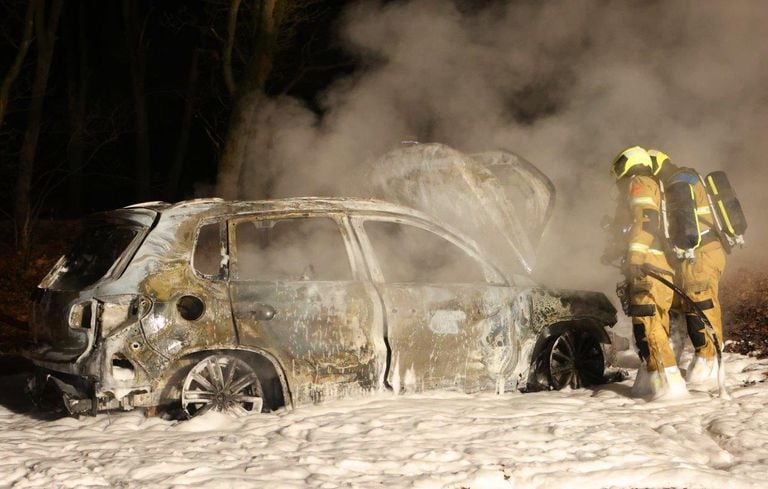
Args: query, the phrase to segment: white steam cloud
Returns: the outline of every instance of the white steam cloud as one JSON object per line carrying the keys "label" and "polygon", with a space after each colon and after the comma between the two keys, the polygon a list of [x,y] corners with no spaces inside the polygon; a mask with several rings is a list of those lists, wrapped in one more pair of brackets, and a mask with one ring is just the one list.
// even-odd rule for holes
{"label": "white steam cloud", "polygon": [[701,172],[725,169],[742,200],[750,226],[747,235],[748,247],[731,255],[729,269],[768,256],[765,218],[760,215],[768,205],[768,170],[764,161],[768,145],[768,9],[758,1],[642,2],[610,2],[594,0],[547,2],[529,1],[486,3],[418,0],[402,2],[361,1],[346,12],[340,35],[348,48],[368,62],[366,69],[333,85],[321,99],[325,112],[322,118],[288,97],[254,104],[255,130],[248,141],[249,154],[240,183],[240,197],[251,198],[355,193],[355,181],[366,161],[394,148],[403,139],[441,142],[466,152],[506,147],[533,162],[553,179],[558,193],[557,211],[545,238],[536,275],[549,285],[585,288],[608,288],[617,274],[598,263],[603,244],[600,217],[613,211],[616,192],[608,170],[611,158],[624,147],[635,144],[662,149],[678,164],[697,167]]}

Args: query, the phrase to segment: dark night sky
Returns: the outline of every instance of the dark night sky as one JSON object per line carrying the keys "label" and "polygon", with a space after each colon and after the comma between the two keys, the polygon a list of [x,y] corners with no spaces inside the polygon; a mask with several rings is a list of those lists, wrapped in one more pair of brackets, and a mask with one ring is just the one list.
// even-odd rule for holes
{"label": "dark night sky", "polygon": [[[134,203],[134,107],[122,5],[121,1],[65,1],[58,27],[35,166],[34,200],[49,190],[42,215],[52,217],[75,217],[80,214]],[[193,196],[202,186],[214,184],[219,154],[233,103],[222,77],[221,51],[226,32],[226,18],[229,2],[223,1],[138,1],[138,18],[145,25],[146,67],[146,92],[152,172],[152,199],[177,200]],[[282,40],[266,90],[268,95],[289,94],[316,108],[315,97],[334,79],[355,69],[355,61],[338,47],[334,35],[339,15],[347,1],[313,3]],[[88,88],[85,99],[86,124],[82,195],[82,206],[79,212],[66,203],[70,174],[65,159],[70,138],[67,69],[73,53],[77,61],[82,49],[77,38],[83,20]],[[5,195],[13,195],[22,136],[25,130],[36,57],[34,40],[19,76],[12,88],[8,113],[0,134],[0,191]],[[5,73],[17,54],[26,2],[5,0],[0,3],[0,72]],[[192,55],[197,50],[199,60],[197,82],[191,92],[192,116],[189,139],[179,190],[171,196],[165,190],[170,164],[175,157],[189,84]],[[235,76],[240,76],[249,45],[247,28],[240,28],[234,59]],[[239,22],[256,2],[243,1]],[[13,199],[3,199],[2,210],[11,213]]]}

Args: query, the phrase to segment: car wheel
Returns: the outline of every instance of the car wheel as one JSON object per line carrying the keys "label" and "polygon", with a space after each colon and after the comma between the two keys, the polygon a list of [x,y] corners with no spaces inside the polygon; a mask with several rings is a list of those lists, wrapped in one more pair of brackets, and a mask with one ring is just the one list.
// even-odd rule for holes
{"label": "car wheel", "polygon": [[186,376],[182,387],[181,398],[181,406],[188,417],[193,417],[212,410],[240,414],[246,414],[252,412],[261,412],[264,405],[262,387],[258,376],[251,366],[243,360],[234,356],[225,354],[216,354],[204,358],[192,367]]}
{"label": "car wheel", "polygon": [[574,388],[579,388],[602,383],[604,378],[604,358],[601,346],[594,336],[587,331],[581,330],[568,330],[551,339],[545,355],[548,360],[548,380],[551,388],[559,390],[567,386]]}

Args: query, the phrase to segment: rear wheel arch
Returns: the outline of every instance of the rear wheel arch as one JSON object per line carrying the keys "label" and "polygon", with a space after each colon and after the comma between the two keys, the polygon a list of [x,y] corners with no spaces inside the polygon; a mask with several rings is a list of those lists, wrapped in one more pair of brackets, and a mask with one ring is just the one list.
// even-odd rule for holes
{"label": "rear wheel arch", "polygon": [[160,404],[164,405],[171,414],[177,415],[180,407],[181,389],[187,375],[200,361],[212,355],[228,355],[246,362],[254,369],[261,383],[264,395],[264,405],[270,410],[292,405],[292,399],[287,380],[282,367],[277,360],[268,353],[257,349],[227,348],[207,348],[189,352],[175,360],[173,365],[168,370],[168,374],[164,380],[159,399]]}

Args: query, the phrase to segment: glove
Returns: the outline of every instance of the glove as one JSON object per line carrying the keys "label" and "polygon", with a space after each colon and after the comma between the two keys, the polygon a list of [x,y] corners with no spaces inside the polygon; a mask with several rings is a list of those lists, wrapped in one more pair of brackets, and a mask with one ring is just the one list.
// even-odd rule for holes
{"label": "glove", "polygon": [[643,265],[635,264],[628,264],[627,267],[627,276],[628,280],[640,279],[646,276],[646,274],[643,269]]}

